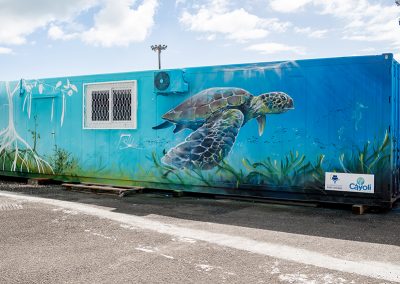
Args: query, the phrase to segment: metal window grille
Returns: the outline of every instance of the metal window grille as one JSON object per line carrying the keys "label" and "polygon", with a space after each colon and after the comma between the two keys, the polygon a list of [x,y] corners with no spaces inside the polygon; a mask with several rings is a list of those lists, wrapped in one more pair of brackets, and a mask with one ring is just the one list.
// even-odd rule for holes
{"label": "metal window grille", "polygon": [[92,111],[91,115],[92,117],[92,121],[109,121],[109,98],[110,94],[108,90],[104,91],[93,91],[91,96],[92,96],[91,102],[92,104]]}
{"label": "metal window grille", "polygon": [[122,90],[114,90],[112,91],[113,95],[113,104],[112,108],[113,110],[113,120],[116,121],[130,121],[131,119],[132,106],[131,108],[132,100],[132,93],[131,89],[124,89]]}
{"label": "metal window grille", "polygon": [[93,83],[84,85],[84,116],[83,127],[89,129],[136,129],[137,95],[137,85],[136,81],[122,81],[118,82]]}

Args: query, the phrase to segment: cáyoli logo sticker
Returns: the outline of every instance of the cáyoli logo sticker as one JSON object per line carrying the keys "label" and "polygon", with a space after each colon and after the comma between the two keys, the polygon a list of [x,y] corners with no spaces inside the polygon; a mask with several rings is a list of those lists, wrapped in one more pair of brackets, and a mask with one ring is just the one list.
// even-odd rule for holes
{"label": "c\u00e1yoli logo sticker", "polygon": [[374,193],[374,175],[361,174],[339,173],[335,173],[325,172],[325,190],[338,191],[356,192],[363,193]]}
{"label": "c\u00e1yoli logo sticker", "polygon": [[363,177],[359,177],[358,179],[357,177],[356,183],[350,183],[349,187],[351,190],[360,191],[371,191],[372,186],[371,184],[367,184],[365,183],[365,179]]}

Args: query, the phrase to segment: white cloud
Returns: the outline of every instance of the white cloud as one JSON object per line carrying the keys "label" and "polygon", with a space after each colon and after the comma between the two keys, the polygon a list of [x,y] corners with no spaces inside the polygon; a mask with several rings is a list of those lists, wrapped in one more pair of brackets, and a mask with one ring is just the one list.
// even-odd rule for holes
{"label": "white cloud", "polygon": [[368,41],[388,41],[397,46],[400,47],[400,30],[398,24],[399,11],[396,7],[382,6],[378,4],[376,5],[368,5],[363,12],[359,9],[348,13],[343,13],[342,17],[348,20],[344,32],[344,38],[348,39]]}
{"label": "white cloud", "polygon": [[296,12],[301,9],[312,1],[313,0],[271,0],[270,3],[271,8],[276,11],[280,12],[289,13]]}
{"label": "white cloud", "polygon": [[328,31],[327,29],[323,29],[315,30],[310,27],[302,28],[298,27],[294,27],[294,32],[304,34],[311,38],[324,38],[326,35]]}
{"label": "white cloud", "polygon": [[[289,12],[293,12],[310,7],[307,11],[328,17],[332,17],[331,19],[327,18],[326,21],[336,21],[335,28],[341,34],[343,39],[358,41],[364,41],[369,42],[374,41],[387,42],[389,47],[393,47],[400,48],[400,29],[398,25],[398,20],[400,16],[400,10],[393,1],[357,0],[331,0],[327,1],[311,0],[270,0],[270,7],[276,11],[285,13]],[[315,33],[312,36],[317,37],[323,36],[323,30],[319,30]],[[311,36],[310,32],[308,35]]]}
{"label": "white cloud", "polygon": [[201,40],[212,41],[216,39],[216,34],[208,34],[210,35],[206,35],[197,37],[198,40]]}
{"label": "white cloud", "polygon": [[0,54],[12,54],[13,52],[13,50],[9,48],[4,47],[0,47]]}
{"label": "white cloud", "polygon": [[15,45],[25,44],[27,41],[26,37],[41,28],[45,28],[50,23],[56,21],[61,22],[70,20],[78,15],[83,11],[94,5],[99,0],[73,0],[65,1],[43,0],[37,0],[33,1],[27,0],[0,0],[0,44]]}
{"label": "white cloud", "polygon": [[130,8],[134,1],[130,0],[121,0],[117,1],[113,0],[107,0],[105,5],[94,18],[94,26],[82,34],[82,40],[88,44],[106,46],[104,47],[117,46],[126,46],[133,42],[140,42],[145,40],[154,24],[154,18],[156,10],[158,4],[157,0],[144,0],[136,9]]}
{"label": "white cloud", "polygon": [[241,42],[253,39],[259,39],[264,38],[272,31],[277,31],[281,32],[285,31],[290,24],[287,22],[281,22],[275,18],[262,18],[248,12],[244,8],[233,9],[229,9],[229,2],[224,0],[211,0],[205,5],[200,6],[194,12],[184,11],[180,18],[180,22],[189,30],[197,32],[201,32],[210,34],[222,34],[227,38]]}
{"label": "white cloud", "polygon": [[[72,0],[66,1],[44,0],[0,0],[0,44],[7,45],[18,45],[27,43],[27,37],[39,29],[47,29],[48,37],[54,40],[69,40],[79,38],[83,41],[89,44],[107,46],[125,46],[133,42],[143,41],[148,35],[154,23],[154,18],[158,0]],[[101,8],[94,16],[94,25],[90,27],[81,27],[78,29],[71,29],[71,26],[81,26],[74,22],[78,16],[92,8],[97,6]],[[132,6],[138,2],[136,9]]]}
{"label": "white cloud", "polygon": [[260,52],[262,54],[273,54],[287,52],[294,53],[300,55],[304,55],[305,53],[305,48],[300,46],[292,46],[280,43],[269,42],[271,43],[267,43],[255,44],[250,46],[246,48],[248,50]]}
{"label": "white cloud", "polygon": [[365,53],[370,54],[375,53],[377,51],[376,48],[370,47],[369,47],[359,50],[361,53]]}
{"label": "white cloud", "polygon": [[73,39],[78,37],[79,35],[78,33],[74,33],[66,34],[63,30],[63,29],[58,26],[54,25],[51,25],[48,30],[48,35],[51,39],[56,40],[68,40]]}
{"label": "white cloud", "polygon": [[398,24],[398,19],[400,15],[400,10],[394,3],[391,5],[383,5],[380,3],[372,3],[367,0],[332,0],[321,5],[322,9],[321,13],[331,15],[344,21],[345,25],[343,32],[343,38],[345,39],[363,41],[376,41],[387,42],[392,46],[400,48],[400,30]]}
{"label": "white cloud", "polygon": [[175,2],[175,6],[183,5],[186,4],[186,0],[176,0]]}

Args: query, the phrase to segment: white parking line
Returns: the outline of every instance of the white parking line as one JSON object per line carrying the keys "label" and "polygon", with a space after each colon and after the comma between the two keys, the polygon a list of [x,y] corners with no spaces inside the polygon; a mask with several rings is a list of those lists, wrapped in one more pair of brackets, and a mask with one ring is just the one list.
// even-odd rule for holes
{"label": "white parking line", "polygon": [[1,204],[0,202],[0,211],[5,211],[18,210],[23,209],[23,206],[20,204],[7,203]]}
{"label": "white parking line", "polygon": [[[89,205],[73,202],[49,199],[4,192],[0,192],[0,196],[6,197],[14,199],[40,203],[59,207],[80,212],[86,214],[115,221],[142,229],[154,231],[158,233],[165,234],[180,238],[187,238],[201,241],[263,255],[285,260],[343,272],[351,273],[383,280],[396,282],[400,282],[400,265],[383,262],[372,262],[347,260],[304,249],[274,243],[258,241],[248,238],[187,228],[151,220],[147,218],[127,214],[111,212],[107,210]],[[351,245],[351,240],[348,244]],[[299,238],[303,237],[299,235]]]}

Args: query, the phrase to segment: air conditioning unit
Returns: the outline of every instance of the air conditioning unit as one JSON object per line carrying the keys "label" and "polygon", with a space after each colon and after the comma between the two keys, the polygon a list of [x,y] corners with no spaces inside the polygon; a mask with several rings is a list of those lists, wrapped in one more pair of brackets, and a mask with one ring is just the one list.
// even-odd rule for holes
{"label": "air conditioning unit", "polygon": [[154,73],[154,90],[157,94],[162,95],[166,95],[182,93],[188,92],[189,88],[188,84],[184,78],[184,71],[180,70],[171,70],[167,71],[160,71]]}

